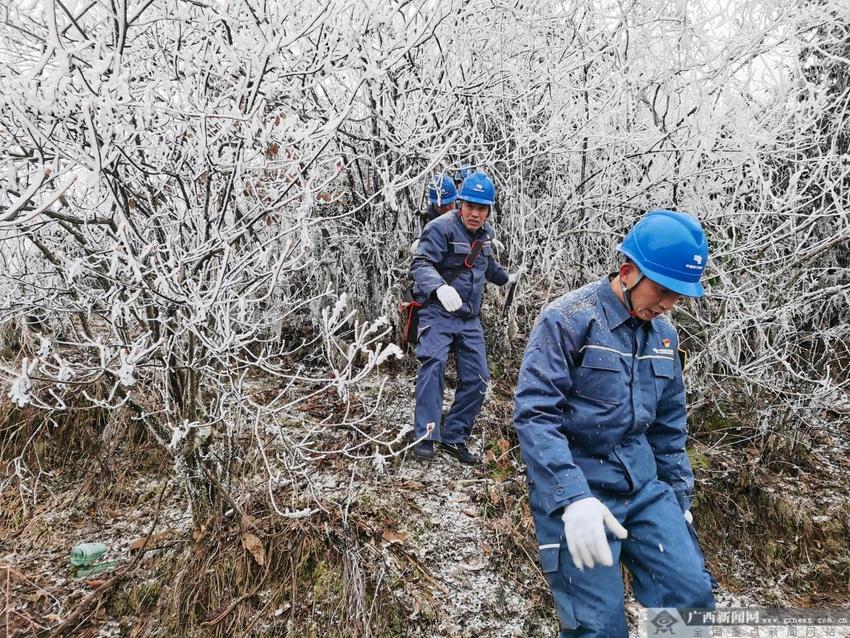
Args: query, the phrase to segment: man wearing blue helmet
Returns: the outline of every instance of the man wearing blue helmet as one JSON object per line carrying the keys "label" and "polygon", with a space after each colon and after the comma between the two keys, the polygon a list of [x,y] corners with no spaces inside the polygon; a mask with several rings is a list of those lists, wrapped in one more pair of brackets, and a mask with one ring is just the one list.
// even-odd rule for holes
{"label": "man wearing blue helmet", "polygon": [[428,223],[440,216],[455,209],[457,197],[457,191],[454,181],[447,175],[437,175],[432,178],[428,188],[428,205],[424,212],[419,215],[421,219],[421,228],[417,231],[414,241],[411,245],[411,252],[415,252],[422,229]]}
{"label": "man wearing blue helmet", "polygon": [[[517,274],[508,275],[495,259],[493,253],[493,230],[486,221],[495,199],[495,189],[491,180],[480,171],[465,178],[459,193],[460,209],[438,217],[425,226],[410,268],[410,274],[414,281],[414,299],[424,305],[419,311],[418,341],[415,353],[420,362],[415,393],[414,435],[418,441],[413,453],[418,460],[429,460],[435,456],[437,445],[464,464],[475,465],[480,461],[466,448],[466,441],[484,400],[489,376],[483,332],[479,317],[485,281],[500,285],[515,282]],[[458,375],[458,382],[453,403],[443,422],[442,409],[446,363],[449,351],[454,352]]]}
{"label": "man wearing blue helmet", "polygon": [[454,172],[453,179],[455,186],[459,187],[466,178],[473,174],[473,168],[468,164],[462,164],[458,170]]}
{"label": "man wearing blue helmet", "polygon": [[454,209],[457,198],[457,190],[455,185],[451,178],[446,175],[435,176],[429,185],[428,193],[429,205],[425,215],[425,222],[426,224],[441,215]]}
{"label": "man wearing blue helmet", "polygon": [[711,584],[696,539],[689,530],[693,475],[686,451],[686,408],[676,331],[665,314],[683,297],[700,297],[704,293],[700,280],[707,262],[708,246],[699,221],[684,213],[654,209],[637,223],[618,247],[624,258],[617,272],[563,296],[543,310],[531,334],[518,379],[514,420],[527,470],[530,504],[534,517],[541,567],[554,595],[563,637],[628,638],[620,562],[631,572],[634,595],[645,607],[714,608]]}

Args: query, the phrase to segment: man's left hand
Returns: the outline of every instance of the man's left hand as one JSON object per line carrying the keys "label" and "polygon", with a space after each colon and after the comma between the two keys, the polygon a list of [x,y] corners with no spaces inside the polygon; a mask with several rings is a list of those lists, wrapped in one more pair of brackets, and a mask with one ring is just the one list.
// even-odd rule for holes
{"label": "man's left hand", "polygon": [[520,277],[524,272],[525,266],[520,266],[515,272],[508,275],[508,279],[507,284],[512,285],[516,283]]}
{"label": "man's left hand", "polygon": [[690,525],[693,523],[693,516],[690,510],[690,509],[684,511],[684,517],[687,523]]}

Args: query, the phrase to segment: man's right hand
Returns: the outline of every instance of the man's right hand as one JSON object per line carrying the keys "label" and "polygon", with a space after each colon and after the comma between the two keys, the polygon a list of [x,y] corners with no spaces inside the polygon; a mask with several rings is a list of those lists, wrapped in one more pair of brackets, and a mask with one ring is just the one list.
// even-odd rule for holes
{"label": "man's right hand", "polygon": [[440,302],[447,311],[453,312],[459,309],[462,304],[462,300],[456,290],[451,286],[447,284],[443,284],[435,291]]}
{"label": "man's right hand", "polygon": [[607,566],[613,566],[612,554],[605,532],[605,526],[618,538],[625,539],[629,534],[603,503],[594,497],[589,497],[574,502],[566,507],[562,516],[568,548],[574,563],[579,570],[594,567],[597,563]]}

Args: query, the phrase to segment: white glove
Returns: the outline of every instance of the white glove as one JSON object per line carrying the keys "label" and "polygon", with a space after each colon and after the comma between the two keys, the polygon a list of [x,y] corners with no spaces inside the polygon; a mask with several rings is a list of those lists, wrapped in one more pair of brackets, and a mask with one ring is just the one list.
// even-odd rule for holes
{"label": "white glove", "polygon": [[437,296],[440,302],[447,311],[453,312],[459,309],[462,305],[462,301],[458,293],[451,285],[444,284],[436,290]]}
{"label": "white glove", "polygon": [[690,525],[693,523],[693,516],[690,510],[691,509],[689,509],[684,512],[684,517],[687,523]]}
{"label": "white glove", "polygon": [[523,274],[525,269],[524,265],[522,265],[513,273],[509,274],[507,284],[510,285],[514,284],[518,281],[519,277]]}
{"label": "white glove", "polygon": [[597,563],[607,566],[613,566],[612,553],[605,532],[605,526],[618,538],[625,539],[629,534],[604,504],[594,497],[589,497],[574,502],[566,507],[562,516],[568,548],[575,566],[582,570],[586,567],[591,568]]}
{"label": "white glove", "polygon": [[498,239],[494,238],[493,238],[492,242],[496,249],[500,251],[503,251],[505,247]]}
{"label": "white glove", "polygon": [[419,240],[417,239],[411,243],[410,248],[410,252],[414,254],[419,244]]}

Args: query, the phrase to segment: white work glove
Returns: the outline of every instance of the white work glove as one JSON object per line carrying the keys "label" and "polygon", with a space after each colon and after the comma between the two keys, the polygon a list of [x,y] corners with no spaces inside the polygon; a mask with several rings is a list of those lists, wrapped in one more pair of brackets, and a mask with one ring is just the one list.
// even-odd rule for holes
{"label": "white work glove", "polygon": [[417,239],[411,243],[410,248],[410,252],[414,254],[419,244],[419,240]]}
{"label": "white work glove", "polygon": [[574,563],[579,570],[594,567],[596,563],[607,566],[613,566],[613,557],[605,532],[605,526],[618,538],[625,539],[629,534],[604,504],[594,497],[589,497],[574,502],[566,507],[562,516],[568,548]]}
{"label": "white work glove", "polygon": [[515,284],[524,272],[525,268],[523,264],[515,272],[508,275],[508,279],[507,284],[510,285]]}
{"label": "white work glove", "polygon": [[498,239],[494,238],[493,238],[492,242],[498,251],[503,251],[505,247]]}
{"label": "white work glove", "polygon": [[690,525],[693,523],[693,516],[690,510],[691,509],[689,509],[684,512],[684,517],[687,523]]}
{"label": "white work glove", "polygon": [[440,302],[447,311],[453,312],[459,309],[462,304],[462,300],[456,290],[451,286],[447,284],[444,284],[435,291]]}

